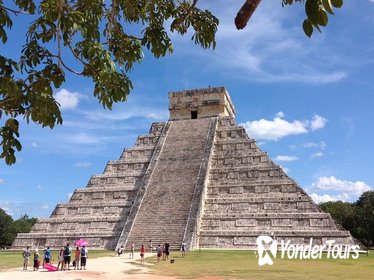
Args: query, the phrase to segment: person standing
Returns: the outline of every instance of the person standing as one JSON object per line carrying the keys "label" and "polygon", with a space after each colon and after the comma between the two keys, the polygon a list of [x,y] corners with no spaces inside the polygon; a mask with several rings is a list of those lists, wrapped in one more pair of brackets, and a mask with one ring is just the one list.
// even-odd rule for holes
{"label": "person standing", "polygon": [[27,247],[23,252],[22,254],[23,258],[23,270],[27,270],[28,269],[29,259],[31,255],[31,253],[29,249],[31,247]]}
{"label": "person standing", "polygon": [[[51,261],[51,254],[50,247],[48,246],[45,251],[44,259],[45,263],[49,264]],[[43,266],[44,268],[44,265]]]}
{"label": "person standing", "polygon": [[170,248],[170,244],[168,243],[169,242],[165,243],[165,256],[166,254],[165,259],[169,259],[168,258],[170,251],[169,252]]}
{"label": "person standing", "polygon": [[141,264],[144,264],[144,262],[145,248],[143,244],[142,243],[140,250]]}
{"label": "person standing", "polygon": [[157,254],[157,262],[159,262],[162,255],[162,252],[161,245],[159,244],[156,250]]}
{"label": "person standing", "polygon": [[79,247],[76,247],[75,254],[74,263],[75,261],[74,266],[74,270],[78,270],[79,269],[80,257],[81,253]]}
{"label": "person standing", "polygon": [[66,246],[65,245],[64,254],[64,269],[66,269],[70,270],[71,253],[71,250],[70,245],[68,242]]}
{"label": "person standing", "polygon": [[150,238],[149,243],[149,252],[152,253],[153,247],[152,241]]}
{"label": "person standing", "polygon": [[118,248],[117,252],[117,256],[122,256],[123,252],[123,246],[121,245],[122,246]]}
{"label": "person standing", "polygon": [[134,255],[135,247],[134,243],[132,241],[130,249],[130,254],[129,259],[134,259]]}
{"label": "person standing", "polygon": [[37,271],[39,267],[40,263],[39,262],[39,254],[38,249],[37,247],[34,251],[33,257],[34,257],[33,267],[33,271]]}
{"label": "person standing", "polygon": [[58,260],[57,271],[60,266],[61,263],[61,272],[64,268],[64,248],[61,248],[58,255]]}
{"label": "person standing", "polygon": [[86,264],[88,257],[88,251],[86,247],[84,245],[81,249],[80,255],[81,257],[81,268],[79,269],[83,270],[82,269],[86,270]]}
{"label": "person standing", "polygon": [[183,257],[185,256],[186,248],[186,244],[183,239],[181,247],[182,258]]}

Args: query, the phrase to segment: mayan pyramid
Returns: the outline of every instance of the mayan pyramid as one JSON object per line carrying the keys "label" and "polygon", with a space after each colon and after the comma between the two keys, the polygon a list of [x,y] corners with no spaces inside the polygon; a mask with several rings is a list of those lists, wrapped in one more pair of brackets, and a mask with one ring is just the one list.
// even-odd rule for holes
{"label": "mayan pyramid", "polygon": [[119,159],[107,163],[103,174],[91,176],[86,188],[76,189],[68,203],[58,204],[49,218],[39,219],[30,233],[19,234],[13,244],[14,249],[29,246],[49,246],[55,248],[81,238],[87,239],[91,248],[101,248],[114,249],[122,245],[128,247],[131,242],[148,245],[150,240],[155,244],[167,242],[177,249],[184,240],[189,249],[202,248],[254,248],[257,235],[271,235],[279,240],[284,239],[296,244],[306,244],[312,237],[314,243],[319,244],[333,238],[337,244],[356,244],[349,232],[339,227],[327,213],[322,212],[305,191],[263,152],[259,149],[254,139],[249,138],[244,129],[235,123],[235,109],[224,87],[180,91],[169,93],[170,120],[166,122],[153,123],[148,134],[139,136],[134,147],[125,149]]}

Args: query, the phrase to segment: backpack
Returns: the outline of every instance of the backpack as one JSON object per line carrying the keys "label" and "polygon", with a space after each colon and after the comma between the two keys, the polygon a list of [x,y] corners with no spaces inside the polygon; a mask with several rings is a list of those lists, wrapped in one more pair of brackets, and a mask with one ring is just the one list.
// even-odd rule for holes
{"label": "backpack", "polygon": [[86,252],[85,248],[82,248],[81,251],[81,257],[86,257]]}
{"label": "backpack", "polygon": [[70,255],[71,252],[69,247],[66,246],[64,250],[64,255],[66,256]]}

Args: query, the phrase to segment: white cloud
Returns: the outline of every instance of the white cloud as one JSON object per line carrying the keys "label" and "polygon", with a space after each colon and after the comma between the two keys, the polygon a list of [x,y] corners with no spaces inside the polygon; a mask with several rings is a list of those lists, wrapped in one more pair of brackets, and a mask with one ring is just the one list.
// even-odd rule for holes
{"label": "white cloud", "polygon": [[42,185],[38,185],[37,188],[38,189],[40,190],[44,188],[43,187]]}
{"label": "white cloud", "polygon": [[60,104],[60,108],[61,110],[74,109],[78,106],[79,100],[83,95],[77,92],[71,92],[65,89],[61,89],[55,94],[55,98],[58,103]]}
{"label": "white cloud", "polygon": [[169,112],[165,109],[161,109],[144,107],[127,107],[127,109],[123,111],[97,112],[99,111],[90,112],[85,112],[85,118],[91,121],[120,121],[127,120],[131,118],[138,117],[156,120],[167,120],[169,116]]}
{"label": "white cloud", "polygon": [[310,193],[311,198],[318,204],[318,203],[322,203],[330,201],[339,201],[337,200],[345,201],[348,197],[348,195],[344,193],[341,195],[333,196],[326,194],[324,194],[320,195],[316,193],[312,193],[311,195]]}
{"label": "white cloud", "polygon": [[44,203],[46,204],[42,205],[42,209],[49,209],[49,204],[48,203]]}
{"label": "white cloud", "polygon": [[[313,117],[312,121],[306,120],[301,121],[299,120],[294,120],[290,122],[281,118],[277,112],[277,115],[271,120],[262,119],[253,121],[249,121],[245,123],[240,124],[245,128],[250,137],[257,139],[266,140],[277,140],[284,137],[291,135],[296,135],[306,133],[310,131],[313,131],[324,126],[324,121],[321,121],[326,119],[317,115]],[[283,113],[281,115],[285,116]]]}
{"label": "white cloud", "polygon": [[334,175],[329,177],[319,177],[316,182],[313,183],[309,189],[308,192],[313,199],[317,203],[321,202],[341,200],[344,201],[355,201],[363,192],[367,191],[372,190],[372,187],[361,181],[352,182],[352,181],[337,179]]}
{"label": "white cloud", "polygon": [[279,111],[276,115],[276,117],[283,118],[285,117],[285,114],[284,113],[280,111],[280,113]]}
{"label": "white cloud", "polygon": [[319,148],[323,150],[325,149],[327,145],[325,145],[327,144],[323,141],[318,142],[320,143],[308,142],[302,145],[302,147],[307,148]]}
{"label": "white cloud", "polygon": [[316,182],[312,184],[312,188],[315,188],[321,190],[334,190],[343,191],[347,193],[356,195],[360,195],[364,192],[372,189],[370,186],[363,182],[359,181],[353,182],[346,180],[342,180],[338,179],[334,176],[329,176],[331,177],[319,177]]}
{"label": "white cloud", "polygon": [[38,147],[38,144],[36,142],[32,142],[31,145],[31,147],[36,148]]}
{"label": "white cloud", "polygon": [[0,201],[0,208],[4,210],[8,215],[14,215],[14,211],[12,209],[12,203],[9,201]]}
{"label": "white cloud", "polygon": [[327,119],[318,115],[315,115],[312,120],[310,126],[312,131],[323,128],[326,124],[327,123]]}
{"label": "white cloud", "polygon": [[279,155],[275,157],[275,160],[280,161],[293,161],[298,160],[298,157],[294,156],[289,156]]}
{"label": "white cloud", "polygon": [[5,182],[5,180],[1,178],[0,179],[0,184],[6,183]]}
{"label": "white cloud", "polygon": [[80,133],[79,133],[68,135],[65,137],[66,142],[76,144],[95,144],[100,142],[98,137],[97,136],[93,134],[89,134],[84,132]]}
{"label": "white cloud", "polygon": [[317,152],[313,154],[312,153],[311,158],[322,157],[324,154],[321,152]]}
{"label": "white cloud", "polygon": [[[212,55],[204,53],[204,60],[209,59],[208,66],[216,68],[229,68],[235,71],[225,72],[226,76],[231,75],[238,79],[266,83],[289,82],[319,84],[325,84],[337,82],[347,77],[347,72],[342,65],[342,59],[334,59],[334,54],[325,39],[324,33],[313,36],[312,40],[308,40],[303,33],[300,23],[304,17],[302,9],[295,9],[288,11],[290,7],[285,8],[275,5],[273,1],[262,1],[245,29],[237,31],[232,21],[243,2],[237,4],[221,0],[213,2],[216,4],[206,4],[206,8],[210,9],[220,20],[217,35],[217,47]],[[325,63],[327,55],[329,55],[329,63]],[[184,51],[190,53],[190,47]]]}
{"label": "white cloud", "polygon": [[74,164],[74,167],[83,168],[87,168],[91,166],[92,164],[89,162],[78,162]]}

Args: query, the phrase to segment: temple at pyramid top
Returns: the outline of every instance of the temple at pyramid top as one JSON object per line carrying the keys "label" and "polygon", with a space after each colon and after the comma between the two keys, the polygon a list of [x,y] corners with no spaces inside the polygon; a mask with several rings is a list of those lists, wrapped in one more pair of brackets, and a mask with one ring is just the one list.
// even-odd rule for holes
{"label": "temple at pyramid top", "polygon": [[208,87],[210,88],[188,90],[169,92],[169,102],[170,120],[178,120],[195,119],[213,117],[235,117],[235,108],[228,93],[224,87]]}

